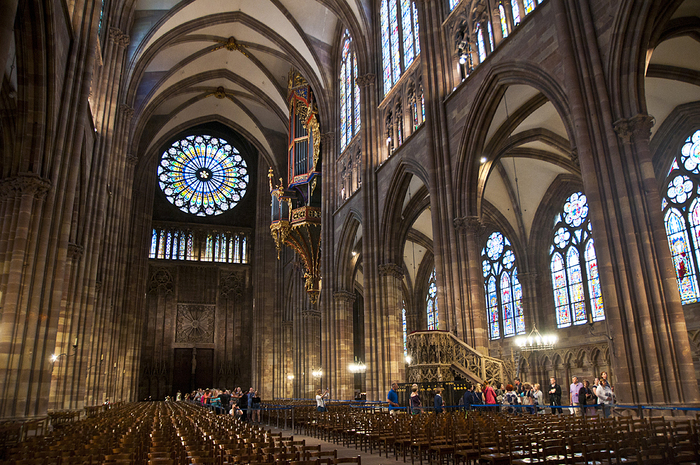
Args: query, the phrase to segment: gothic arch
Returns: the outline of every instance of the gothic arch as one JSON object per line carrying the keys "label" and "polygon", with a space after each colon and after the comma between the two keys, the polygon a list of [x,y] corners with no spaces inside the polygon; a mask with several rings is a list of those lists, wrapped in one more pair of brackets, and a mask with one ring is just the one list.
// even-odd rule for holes
{"label": "gothic arch", "polygon": [[656,45],[662,34],[659,26],[666,23],[676,9],[682,4],[684,0],[669,0],[661,4],[653,5],[649,2],[639,2],[628,0],[620,2],[611,37],[620,39],[611,41],[611,48],[607,67],[610,71],[610,90],[614,119],[625,118],[639,114],[647,114],[647,110],[644,81],[646,72],[648,50]]}
{"label": "gothic arch", "polygon": [[[402,229],[408,230],[404,225],[407,221],[403,216],[403,203],[413,176],[416,176],[427,190],[428,184],[428,177],[424,168],[409,160],[403,160],[394,173],[385,198],[387,199],[383,211],[380,236],[386,238],[383,244],[382,254],[386,261],[397,260],[397,256],[400,257],[405,237],[405,233]],[[415,217],[407,224],[411,225],[415,219]],[[396,261],[392,263],[398,264],[402,261]],[[426,195],[429,202],[429,195],[426,191]],[[417,197],[414,193],[413,198]]]}
{"label": "gothic arch", "polygon": [[361,250],[356,251],[356,256],[352,254],[358,229],[362,228],[361,218],[358,212],[352,210],[346,217],[340,233],[340,239],[338,242],[335,255],[336,255],[335,271],[336,277],[336,290],[352,290],[356,266],[362,259]]}
{"label": "gothic arch", "polygon": [[529,86],[542,93],[555,108],[565,127],[569,140],[574,140],[568,100],[564,91],[557,81],[541,68],[529,63],[514,63],[510,62],[496,65],[489,69],[489,73],[479,89],[470,113],[466,121],[458,149],[459,159],[457,166],[457,186],[476,186],[469,189],[464,189],[461,196],[457,197],[457,204],[455,209],[459,216],[480,216],[483,193],[493,160],[490,160],[482,165],[479,160],[485,146],[487,132],[508,86],[521,84]]}

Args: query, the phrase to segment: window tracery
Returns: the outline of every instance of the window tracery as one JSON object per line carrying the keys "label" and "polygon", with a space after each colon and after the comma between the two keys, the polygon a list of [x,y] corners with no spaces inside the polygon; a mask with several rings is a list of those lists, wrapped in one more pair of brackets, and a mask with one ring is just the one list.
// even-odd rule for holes
{"label": "window tracery", "polygon": [[345,30],[341,57],[340,76],[340,129],[341,127],[340,148],[341,152],[345,150],[354,136],[358,133],[361,124],[360,109],[360,95],[359,86],[357,83],[357,61],[349,31]]}
{"label": "window tracery", "polygon": [[406,309],[406,305],[405,300],[402,300],[402,322],[403,344],[404,356],[405,358],[408,354],[407,349],[407,324]]}
{"label": "window tracery", "polygon": [[245,195],[249,180],[247,165],[237,149],[223,139],[207,135],[190,135],[176,141],[162,155],[157,171],[160,187],[168,201],[184,212],[200,216],[212,216],[219,215],[235,207]]}
{"label": "window tracery", "polygon": [[428,291],[426,297],[427,330],[439,330],[439,319],[437,297],[436,274],[434,268],[428,280]]}
{"label": "window tracery", "polygon": [[525,334],[525,326],[523,310],[522,286],[518,277],[518,270],[514,251],[510,242],[502,233],[496,231],[489,235],[485,246],[481,252],[483,277],[489,326],[489,338],[493,340],[518,335]]}
{"label": "window tracery", "polygon": [[419,28],[417,10],[413,0],[382,0],[380,7],[380,20],[382,55],[384,91],[385,96],[399,80],[403,72],[408,69],[420,53]]}
{"label": "window tracery", "polygon": [[590,317],[593,322],[604,320],[605,315],[594,243],[591,233],[591,224],[588,215],[589,209],[586,196],[580,192],[575,192],[568,197],[563,207],[563,211],[555,216],[553,243],[550,248],[550,267],[556,312],[557,326],[561,328],[588,323]]}
{"label": "window tracery", "polygon": [[666,188],[662,202],[662,209],[667,237],[680,293],[682,305],[698,302],[700,295],[700,288],[698,284],[698,263],[700,259],[700,178],[700,130],[696,130],[691,136],[687,138],[680,151],[675,157],[668,172],[665,184]]}
{"label": "window tracery", "polygon": [[194,228],[184,228],[180,226],[167,224],[155,224],[152,231],[152,240],[149,255],[149,259],[195,261],[209,261],[213,262],[243,264],[248,263],[248,232],[242,230]]}

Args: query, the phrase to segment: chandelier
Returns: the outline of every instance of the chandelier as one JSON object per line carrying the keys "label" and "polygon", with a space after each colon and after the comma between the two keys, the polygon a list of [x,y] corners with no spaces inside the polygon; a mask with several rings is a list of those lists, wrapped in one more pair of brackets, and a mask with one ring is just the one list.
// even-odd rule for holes
{"label": "chandelier", "polygon": [[519,348],[521,352],[528,352],[550,350],[554,348],[558,338],[556,335],[541,335],[535,325],[527,336],[520,337],[515,340],[515,343]]}

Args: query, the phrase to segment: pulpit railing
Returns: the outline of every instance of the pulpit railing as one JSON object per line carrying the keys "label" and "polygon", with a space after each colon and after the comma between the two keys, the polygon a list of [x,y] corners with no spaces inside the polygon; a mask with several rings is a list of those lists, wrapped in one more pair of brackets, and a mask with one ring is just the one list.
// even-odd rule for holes
{"label": "pulpit railing", "polygon": [[514,363],[505,361],[482,354],[449,332],[443,331],[419,331],[408,335],[407,342],[408,354],[411,360],[408,369],[408,381],[412,383],[425,382],[441,382],[454,381],[457,375],[474,382],[480,383],[484,381],[501,383],[512,380],[514,376]]}

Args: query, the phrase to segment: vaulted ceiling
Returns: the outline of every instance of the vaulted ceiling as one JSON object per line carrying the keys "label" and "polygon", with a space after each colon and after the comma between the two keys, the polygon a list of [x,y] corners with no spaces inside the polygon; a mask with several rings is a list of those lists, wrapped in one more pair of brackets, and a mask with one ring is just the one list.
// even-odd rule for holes
{"label": "vaulted ceiling", "polygon": [[[343,30],[347,28],[357,37],[368,36],[369,0],[255,0],[136,0],[133,7],[127,70],[126,103],[134,108],[137,123],[134,138],[141,152],[152,153],[170,135],[179,130],[214,118],[227,124],[247,138],[270,164],[282,163],[286,151],[287,113],[286,96],[288,74],[291,68],[297,69],[311,84],[317,94],[322,124],[324,116],[328,118],[328,97],[332,92],[334,75],[331,61]],[[355,46],[364,46],[361,39]]]}

